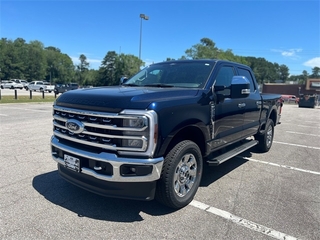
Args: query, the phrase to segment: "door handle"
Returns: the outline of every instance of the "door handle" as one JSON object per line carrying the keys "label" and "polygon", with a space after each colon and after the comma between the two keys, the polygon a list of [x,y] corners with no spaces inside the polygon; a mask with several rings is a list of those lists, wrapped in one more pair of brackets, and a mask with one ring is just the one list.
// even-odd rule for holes
{"label": "door handle", "polygon": [[243,108],[247,105],[244,103],[239,103],[238,106],[239,108]]}

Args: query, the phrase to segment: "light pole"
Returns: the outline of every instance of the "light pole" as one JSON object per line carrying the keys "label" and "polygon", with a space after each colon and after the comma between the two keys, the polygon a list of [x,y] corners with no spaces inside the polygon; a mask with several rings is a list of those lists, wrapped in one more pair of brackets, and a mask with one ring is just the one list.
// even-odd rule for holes
{"label": "light pole", "polygon": [[139,53],[139,58],[141,61],[141,48],[142,34],[142,19],[147,20],[149,20],[149,17],[144,14],[140,14],[140,20],[141,18],[140,25],[140,38]]}

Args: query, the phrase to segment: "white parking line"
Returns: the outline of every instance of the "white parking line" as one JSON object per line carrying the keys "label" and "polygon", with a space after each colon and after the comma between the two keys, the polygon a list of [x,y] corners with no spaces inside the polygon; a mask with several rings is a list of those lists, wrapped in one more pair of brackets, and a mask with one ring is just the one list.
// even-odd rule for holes
{"label": "white parking line", "polygon": [[193,200],[189,205],[200,209],[210,213],[214,214],[223,218],[231,221],[238,225],[242,226],[261,233],[273,238],[281,240],[296,240],[297,238],[291,236],[272,229],[248,220],[242,218],[234,215],[228,212],[208,205],[195,200]]}
{"label": "white parking line", "polygon": [[50,110],[43,110],[28,108],[23,108],[13,107],[9,107],[9,109],[23,110],[26,111],[41,112],[52,112],[51,108]]}
{"label": "white parking line", "polygon": [[320,128],[319,126],[315,126],[305,125],[295,125],[301,127],[314,128]]}
{"label": "white parking line", "polygon": [[265,164],[275,166],[284,168],[298,171],[309,173],[313,174],[320,175],[320,172],[319,172],[308,170],[297,168],[285,165],[277,164],[269,162],[258,160],[251,158],[244,157],[238,156],[237,156],[238,158],[245,159],[251,161]]}
{"label": "white parking line", "polygon": [[287,143],[283,142],[273,141],[275,143],[287,145],[300,147],[313,149],[320,150],[320,147],[314,147],[305,145],[295,144]]}
{"label": "white parking line", "polygon": [[320,137],[320,135],[313,134],[309,134],[298,132],[290,131],[286,131],[287,133],[298,134],[302,135],[313,136]]}

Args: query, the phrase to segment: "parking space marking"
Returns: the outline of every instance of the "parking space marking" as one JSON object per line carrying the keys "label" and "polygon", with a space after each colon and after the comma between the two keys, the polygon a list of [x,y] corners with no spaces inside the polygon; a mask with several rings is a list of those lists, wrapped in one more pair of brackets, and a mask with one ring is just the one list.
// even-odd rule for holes
{"label": "parking space marking", "polygon": [[304,145],[297,144],[287,143],[283,142],[273,141],[275,143],[287,145],[299,147],[308,148],[313,149],[320,150],[320,147],[315,147]]}
{"label": "parking space marking", "polygon": [[312,121],[303,121],[305,122],[318,124],[320,122]]}
{"label": "parking space marking", "polygon": [[[314,128],[320,128],[320,126],[316,126],[304,125],[298,125],[293,122],[292,123],[290,122],[280,122],[283,124],[288,124],[297,126],[301,127]],[[311,122],[314,123],[318,123],[319,125],[319,122]],[[307,122],[306,120],[305,122]]]}
{"label": "parking space marking", "polygon": [[238,158],[245,159],[251,161],[265,164],[275,166],[284,168],[298,171],[303,172],[319,175],[320,175],[320,172],[319,172],[308,170],[297,168],[285,165],[278,164],[264,161],[258,160],[252,158],[237,156]]}
{"label": "parking space marking", "polygon": [[286,131],[287,133],[298,134],[310,136],[313,136],[320,137],[320,135],[313,134],[309,134],[298,132],[290,131]]}
{"label": "parking space marking", "polygon": [[195,200],[193,200],[189,205],[210,213],[214,214],[223,218],[231,221],[236,224],[250,229],[261,233],[273,238],[281,240],[295,240],[298,239],[294,237],[275,230],[264,226],[259,224],[242,218],[234,215],[233,214],[228,212],[208,205]]}
{"label": "parking space marking", "polygon": [[11,109],[22,110],[27,111],[42,112],[52,112],[52,110],[41,110],[28,108],[24,108],[12,107],[8,107]]}

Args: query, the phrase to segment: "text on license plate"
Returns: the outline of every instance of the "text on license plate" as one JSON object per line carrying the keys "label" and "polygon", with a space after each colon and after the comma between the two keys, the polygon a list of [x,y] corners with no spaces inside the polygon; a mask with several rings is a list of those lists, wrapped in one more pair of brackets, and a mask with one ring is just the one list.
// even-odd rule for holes
{"label": "text on license plate", "polygon": [[65,166],[70,169],[74,171],[75,171],[79,172],[80,170],[80,159],[74,157],[66,154],[64,154],[64,158]]}

